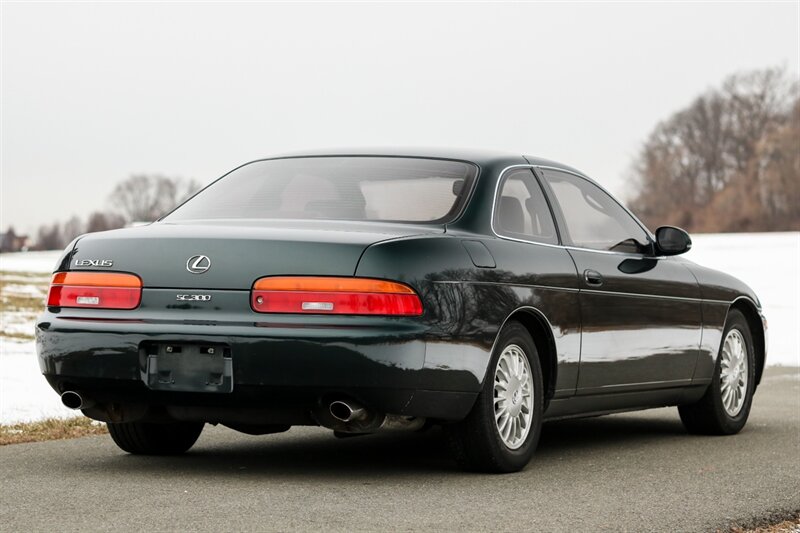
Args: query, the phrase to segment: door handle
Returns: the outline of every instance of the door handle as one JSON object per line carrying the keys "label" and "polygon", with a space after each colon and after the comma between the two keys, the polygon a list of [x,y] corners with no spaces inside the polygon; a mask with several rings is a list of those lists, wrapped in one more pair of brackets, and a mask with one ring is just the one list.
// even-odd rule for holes
{"label": "door handle", "polygon": [[584,278],[587,284],[591,286],[600,286],[604,283],[603,277],[600,273],[594,270],[588,269],[584,271]]}

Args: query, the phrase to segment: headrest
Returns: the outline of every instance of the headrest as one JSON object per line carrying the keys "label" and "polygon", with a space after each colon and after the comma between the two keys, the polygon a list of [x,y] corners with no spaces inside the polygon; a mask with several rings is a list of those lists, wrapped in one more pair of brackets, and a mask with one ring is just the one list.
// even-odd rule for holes
{"label": "headrest", "polygon": [[517,198],[510,196],[502,196],[499,205],[499,220],[501,228],[506,231],[520,234],[524,233],[524,217],[522,204]]}

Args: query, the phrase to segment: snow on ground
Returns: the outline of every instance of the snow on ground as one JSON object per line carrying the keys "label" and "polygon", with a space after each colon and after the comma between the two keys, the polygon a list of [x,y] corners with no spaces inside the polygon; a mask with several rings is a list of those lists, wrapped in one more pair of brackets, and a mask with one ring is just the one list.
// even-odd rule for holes
{"label": "snow on ground", "polygon": [[0,424],[30,421],[48,418],[66,418],[80,415],[80,413],[66,408],[62,405],[58,396],[42,376],[33,341],[21,342],[0,337]]}
{"label": "snow on ground", "polygon": [[2,339],[28,340],[34,336],[34,326],[37,312],[25,312],[9,311],[3,313],[3,319],[0,337]]}
{"label": "snow on ground", "polygon": [[70,417],[79,414],[62,406],[60,400],[41,375],[33,339],[35,318],[43,308],[51,273],[60,255],[61,251],[47,251],[6,254],[0,254],[0,284],[2,288],[2,309],[0,313],[0,389],[0,420],[2,424],[56,417]]}
{"label": "snow on ground", "polygon": [[[800,232],[780,233],[701,235],[693,235],[694,247],[685,257],[699,264],[724,271],[742,280],[752,287],[760,298],[769,323],[769,347],[768,364],[800,366]],[[1,330],[8,336],[0,336],[0,423],[4,424],[53,417],[67,417],[77,415],[74,411],[66,409],[41,375],[33,341],[28,338],[33,333],[37,309],[21,309],[11,305],[4,305],[0,318]],[[0,273],[4,287],[4,297],[11,295],[23,301],[25,297],[44,298],[49,275],[61,252],[29,252],[0,255]]]}
{"label": "snow on ground", "polygon": [[18,340],[33,339],[35,318],[43,308],[50,281],[50,274],[22,274],[2,272],[0,280],[0,303],[2,303],[2,313],[0,313],[0,337],[4,336]]}
{"label": "snow on ground", "polygon": [[0,271],[5,272],[50,274],[54,269],[55,265],[63,251],[38,251],[36,252],[24,252],[18,253],[0,254]]}
{"label": "snow on ground", "polygon": [[772,233],[727,234],[700,234],[692,236],[693,248],[684,257],[704,266],[720,270],[736,277],[748,284],[755,292],[761,301],[764,313],[768,322],[768,349],[767,364],[774,365],[800,366],[800,232],[776,232]]}

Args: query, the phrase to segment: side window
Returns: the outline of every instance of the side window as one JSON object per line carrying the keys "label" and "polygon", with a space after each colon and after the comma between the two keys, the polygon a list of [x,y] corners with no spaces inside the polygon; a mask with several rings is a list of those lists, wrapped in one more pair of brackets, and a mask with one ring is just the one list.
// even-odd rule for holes
{"label": "side window", "polygon": [[611,197],[601,189],[586,179],[564,172],[544,170],[544,176],[552,191],[564,220],[562,232],[565,243],[584,248],[633,253],[645,253],[651,250],[650,240],[647,234],[635,220]]}
{"label": "side window", "polygon": [[518,169],[504,175],[499,194],[496,200],[494,226],[499,235],[507,236],[537,242],[558,244],[558,239],[552,215],[541,188],[530,169]]}

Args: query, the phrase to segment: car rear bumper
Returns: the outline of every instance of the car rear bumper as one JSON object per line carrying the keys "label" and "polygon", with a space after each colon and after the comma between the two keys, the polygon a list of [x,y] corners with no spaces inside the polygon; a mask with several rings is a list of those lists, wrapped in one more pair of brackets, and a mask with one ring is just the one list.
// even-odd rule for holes
{"label": "car rear bumper", "polygon": [[[87,415],[102,419],[116,408],[120,419],[168,417],[223,422],[317,424],[313,412],[335,399],[350,398],[380,413],[458,421],[468,413],[480,389],[482,356],[473,347],[464,347],[432,339],[426,325],[417,321],[398,319],[354,318],[331,321],[272,317],[270,322],[197,323],[186,321],[98,319],[66,316],[48,311],[41,316],[37,325],[37,349],[41,370],[55,391],[78,390],[102,408],[84,410]],[[154,343],[223,346],[229,350],[232,379],[232,392],[202,392],[202,385],[196,390],[156,390],[148,384],[148,355]]]}

